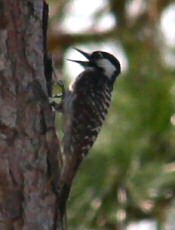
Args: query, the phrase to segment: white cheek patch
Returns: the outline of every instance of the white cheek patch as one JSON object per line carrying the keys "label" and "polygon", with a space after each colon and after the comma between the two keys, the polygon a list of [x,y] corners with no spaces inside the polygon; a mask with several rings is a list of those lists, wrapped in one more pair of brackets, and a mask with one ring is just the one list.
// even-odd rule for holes
{"label": "white cheek patch", "polygon": [[97,61],[97,66],[98,66],[104,69],[104,71],[105,75],[109,78],[111,78],[111,77],[114,73],[116,71],[116,67],[108,60],[106,59],[102,59]]}

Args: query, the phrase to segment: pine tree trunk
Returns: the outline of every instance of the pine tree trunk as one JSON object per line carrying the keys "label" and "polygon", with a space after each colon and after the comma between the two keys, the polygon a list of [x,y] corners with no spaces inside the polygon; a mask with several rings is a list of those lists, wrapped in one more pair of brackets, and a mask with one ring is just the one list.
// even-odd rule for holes
{"label": "pine tree trunk", "polygon": [[5,230],[9,229],[18,230],[58,230],[62,229],[62,223],[59,211],[59,204],[56,189],[58,184],[60,167],[59,160],[60,154],[59,147],[59,143],[55,134],[53,114],[48,103],[46,84],[44,73],[43,36],[42,24],[43,16],[43,8],[44,4],[42,0],[0,0],[0,229]]}

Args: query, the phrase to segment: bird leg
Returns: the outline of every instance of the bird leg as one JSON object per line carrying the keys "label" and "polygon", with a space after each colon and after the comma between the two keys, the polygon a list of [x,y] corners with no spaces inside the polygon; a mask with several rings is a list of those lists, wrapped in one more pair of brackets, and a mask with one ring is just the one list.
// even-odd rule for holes
{"label": "bird leg", "polygon": [[[56,93],[52,95],[53,96],[49,98],[49,104],[51,105],[52,109],[58,112],[62,112],[63,106],[63,100],[65,96],[65,88],[64,84],[62,80],[58,80],[58,81],[53,83],[52,85],[52,89],[54,85],[55,87],[57,86],[61,88],[61,92],[60,93]],[[60,99],[60,102],[59,103],[54,100],[56,99]]]}

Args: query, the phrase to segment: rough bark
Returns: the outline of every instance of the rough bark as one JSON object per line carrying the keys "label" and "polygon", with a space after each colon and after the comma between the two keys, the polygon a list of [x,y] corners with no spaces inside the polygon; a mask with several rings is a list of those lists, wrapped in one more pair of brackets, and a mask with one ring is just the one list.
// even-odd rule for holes
{"label": "rough bark", "polygon": [[62,229],[62,224],[60,219],[58,197],[56,190],[58,185],[60,165],[60,155],[59,144],[55,132],[53,114],[49,105],[48,100],[44,71],[43,38],[42,24],[43,16],[43,0],[1,0],[0,3],[0,103],[0,229],[39,230]]}

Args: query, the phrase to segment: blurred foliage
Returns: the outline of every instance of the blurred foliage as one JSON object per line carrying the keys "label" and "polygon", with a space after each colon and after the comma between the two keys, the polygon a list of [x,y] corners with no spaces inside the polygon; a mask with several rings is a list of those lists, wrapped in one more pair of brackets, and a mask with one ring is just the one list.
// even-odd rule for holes
{"label": "blurred foliage", "polygon": [[161,55],[163,43],[160,39],[160,34],[158,28],[162,12],[173,1],[167,0],[148,1],[142,0],[144,7],[140,14],[130,17],[126,6],[134,1],[120,0],[117,1],[113,0],[108,1],[108,10],[114,15],[118,25],[109,31],[86,31],[86,33],[79,33],[71,34],[59,28],[63,18],[70,12],[66,12],[66,6],[72,1],[54,0],[50,0],[51,8],[49,39],[49,46],[56,59],[56,64],[62,69],[64,53],[70,46],[92,42],[103,41],[110,39],[120,41],[126,54],[129,64],[129,69],[117,80],[113,96],[113,100],[107,120],[91,152],[87,158],[83,163],[79,171],[73,187],[68,207],[68,217],[69,229],[78,229],[95,230],[102,229],[107,230],[126,229],[126,225],[133,220],[141,220],[146,218],[155,219],[159,224],[159,230],[166,219],[169,208],[174,201],[175,191],[175,130],[173,118],[174,112],[175,97],[174,70],[169,68],[163,63]]}

